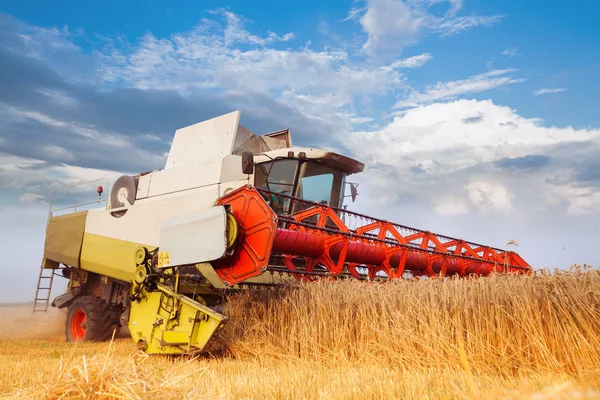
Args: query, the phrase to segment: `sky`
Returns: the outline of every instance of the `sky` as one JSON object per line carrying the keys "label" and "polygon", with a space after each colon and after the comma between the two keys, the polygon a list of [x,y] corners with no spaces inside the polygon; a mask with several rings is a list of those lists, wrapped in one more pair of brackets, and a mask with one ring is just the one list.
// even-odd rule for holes
{"label": "sky", "polygon": [[[377,0],[260,2],[177,2],[157,1],[53,2],[0,0],[0,239],[5,279],[0,282],[0,301],[32,301],[43,250],[45,225],[52,192],[59,187],[102,178],[109,184],[120,175],[163,168],[175,129],[236,110],[242,110],[241,124],[259,134],[290,127],[295,145],[332,149],[364,161],[366,171],[348,179],[359,184],[359,197],[348,208],[406,225],[503,248],[513,239],[519,247],[511,247],[536,269],[565,269],[574,264],[600,266],[600,254],[595,248],[600,242],[600,116],[598,109],[600,52],[594,50],[600,41],[599,6],[596,1],[581,1],[569,8],[562,1],[494,2],[479,0]],[[77,193],[76,201],[95,198],[95,186]]]}

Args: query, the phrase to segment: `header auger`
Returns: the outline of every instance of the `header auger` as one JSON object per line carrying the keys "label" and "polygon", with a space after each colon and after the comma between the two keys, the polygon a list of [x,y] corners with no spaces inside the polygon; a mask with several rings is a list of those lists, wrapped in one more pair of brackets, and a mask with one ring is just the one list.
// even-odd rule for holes
{"label": "header auger", "polygon": [[[68,308],[66,335],[68,341],[106,340],[114,328],[127,325],[132,338],[140,349],[150,354],[188,354],[207,350],[213,337],[228,319],[218,311],[222,292],[248,287],[280,285],[297,280],[337,279],[390,280],[409,277],[484,276],[494,273],[531,273],[531,267],[516,253],[444,236],[374,218],[347,210],[343,203],[346,197],[356,198],[356,186],[345,181],[347,176],[362,172],[365,165],[346,156],[318,149],[293,147],[290,132],[286,130],[258,136],[239,125],[240,112],[236,111],[201,123],[177,130],[164,169],[119,178],[113,186],[106,207],[58,215],[51,209],[47,228],[44,255],[34,310],[40,310],[38,303],[50,300],[39,296],[40,283],[59,273],[69,280],[67,291],[52,301],[53,307]],[[344,194],[349,185],[351,194]]]}

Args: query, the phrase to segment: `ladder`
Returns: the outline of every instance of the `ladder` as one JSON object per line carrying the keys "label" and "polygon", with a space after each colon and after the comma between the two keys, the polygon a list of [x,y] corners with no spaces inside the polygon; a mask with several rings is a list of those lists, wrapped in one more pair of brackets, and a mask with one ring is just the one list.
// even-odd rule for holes
{"label": "ladder", "polygon": [[[56,269],[50,268],[44,268],[46,264],[46,259],[43,259],[40,269],[34,301],[33,309],[33,313],[40,312],[47,312],[50,303],[53,281]],[[103,200],[101,196],[103,192],[102,187],[98,187],[97,191],[98,195],[98,200],[86,202],[59,208],[53,208],[55,195],[58,191],[76,188],[75,198],[77,199],[79,192],[79,187],[85,185],[102,181],[109,182],[104,178],[102,178],[70,186],[57,189],[53,192],[51,197],[48,212],[46,230],[51,218],[55,212],[73,209],[76,213],[78,207],[82,207],[88,205],[97,204],[104,201],[108,207],[108,195]]]}
{"label": "ladder", "polygon": [[40,312],[47,312],[48,307],[50,302],[53,280],[55,273],[55,269],[44,268],[44,264],[42,263],[38,279],[36,292],[33,309],[33,313]]}

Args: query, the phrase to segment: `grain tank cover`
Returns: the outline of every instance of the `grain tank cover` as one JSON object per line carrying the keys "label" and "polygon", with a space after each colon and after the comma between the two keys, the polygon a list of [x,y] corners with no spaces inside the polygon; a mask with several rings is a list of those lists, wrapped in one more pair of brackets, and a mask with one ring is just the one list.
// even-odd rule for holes
{"label": "grain tank cover", "polygon": [[232,153],[239,122],[241,112],[239,110],[189,126],[179,129],[175,133],[165,167],[167,169],[192,164],[204,163],[213,160],[220,159]]}
{"label": "grain tank cover", "polygon": [[282,130],[258,136],[248,129],[239,124],[241,112],[237,110],[205,121],[176,130],[165,167],[167,169],[193,164],[205,163],[223,158],[230,154],[239,155],[246,151],[260,153],[292,147],[291,135],[289,129]]}

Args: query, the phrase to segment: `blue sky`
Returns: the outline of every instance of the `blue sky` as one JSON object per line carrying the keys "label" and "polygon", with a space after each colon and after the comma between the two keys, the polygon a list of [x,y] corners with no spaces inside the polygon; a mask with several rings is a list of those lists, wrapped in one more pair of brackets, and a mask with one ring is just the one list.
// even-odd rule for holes
{"label": "blue sky", "polygon": [[[593,51],[600,36],[600,26],[597,22],[600,11],[596,1],[579,1],[576,7],[566,7],[561,1],[495,2],[469,0],[462,2],[460,15],[501,16],[499,22],[490,27],[472,29],[465,33],[448,37],[436,35],[424,35],[420,41],[406,50],[407,54],[431,53],[436,56],[422,68],[411,73],[412,86],[420,88],[434,81],[451,81],[479,73],[489,62],[495,68],[518,68],[527,81],[507,92],[494,92],[494,98],[518,110],[522,116],[543,118],[548,124],[569,125],[576,127],[597,126],[600,122],[600,115],[596,111],[594,94],[600,90],[600,81],[594,77],[600,66],[600,52]],[[30,24],[47,27],[68,27],[73,31],[80,29],[86,32],[76,42],[89,52],[98,42],[98,35],[111,38],[121,35],[133,43],[148,31],[158,38],[167,38],[174,33],[187,31],[195,27],[201,18],[212,17],[210,11],[223,7],[223,3],[215,1],[190,2],[147,1],[87,3],[64,1],[58,4],[35,1],[7,2],[2,0],[0,7],[2,11]],[[346,20],[349,10],[364,6],[360,2],[350,1],[341,2],[297,1],[283,2],[232,2],[224,7],[248,19],[248,29],[257,34],[269,32],[295,32],[295,39],[272,47],[283,48],[302,46],[308,41],[317,49],[335,42],[335,38],[344,39],[363,34],[360,25],[351,20]],[[565,87],[570,89],[559,97],[530,99],[531,91],[547,87]],[[429,10],[441,16],[452,6],[441,0]],[[514,50],[514,56],[501,55],[504,50]],[[487,94],[475,94],[475,98],[487,98]]]}
{"label": "blue sky", "polygon": [[[361,159],[367,165],[365,173],[353,179],[360,182],[359,198],[352,208],[383,218],[500,247],[511,238],[520,242],[519,252],[536,268],[565,268],[574,263],[600,264],[594,245],[600,237],[600,115],[597,111],[600,66],[598,2],[582,1],[571,7],[562,2],[498,2],[467,0],[367,0],[339,2],[178,2],[152,1],[85,3],[70,0],[52,4],[38,1],[0,2],[0,238],[8,247],[9,268],[26,288],[33,288],[43,242],[43,230],[49,195],[56,187],[99,177],[114,179],[123,173],[134,173],[162,167],[174,129],[240,108],[243,124],[258,134],[290,127],[296,144],[335,149]],[[29,296],[26,290],[17,292],[9,286],[0,288],[1,297]]]}

